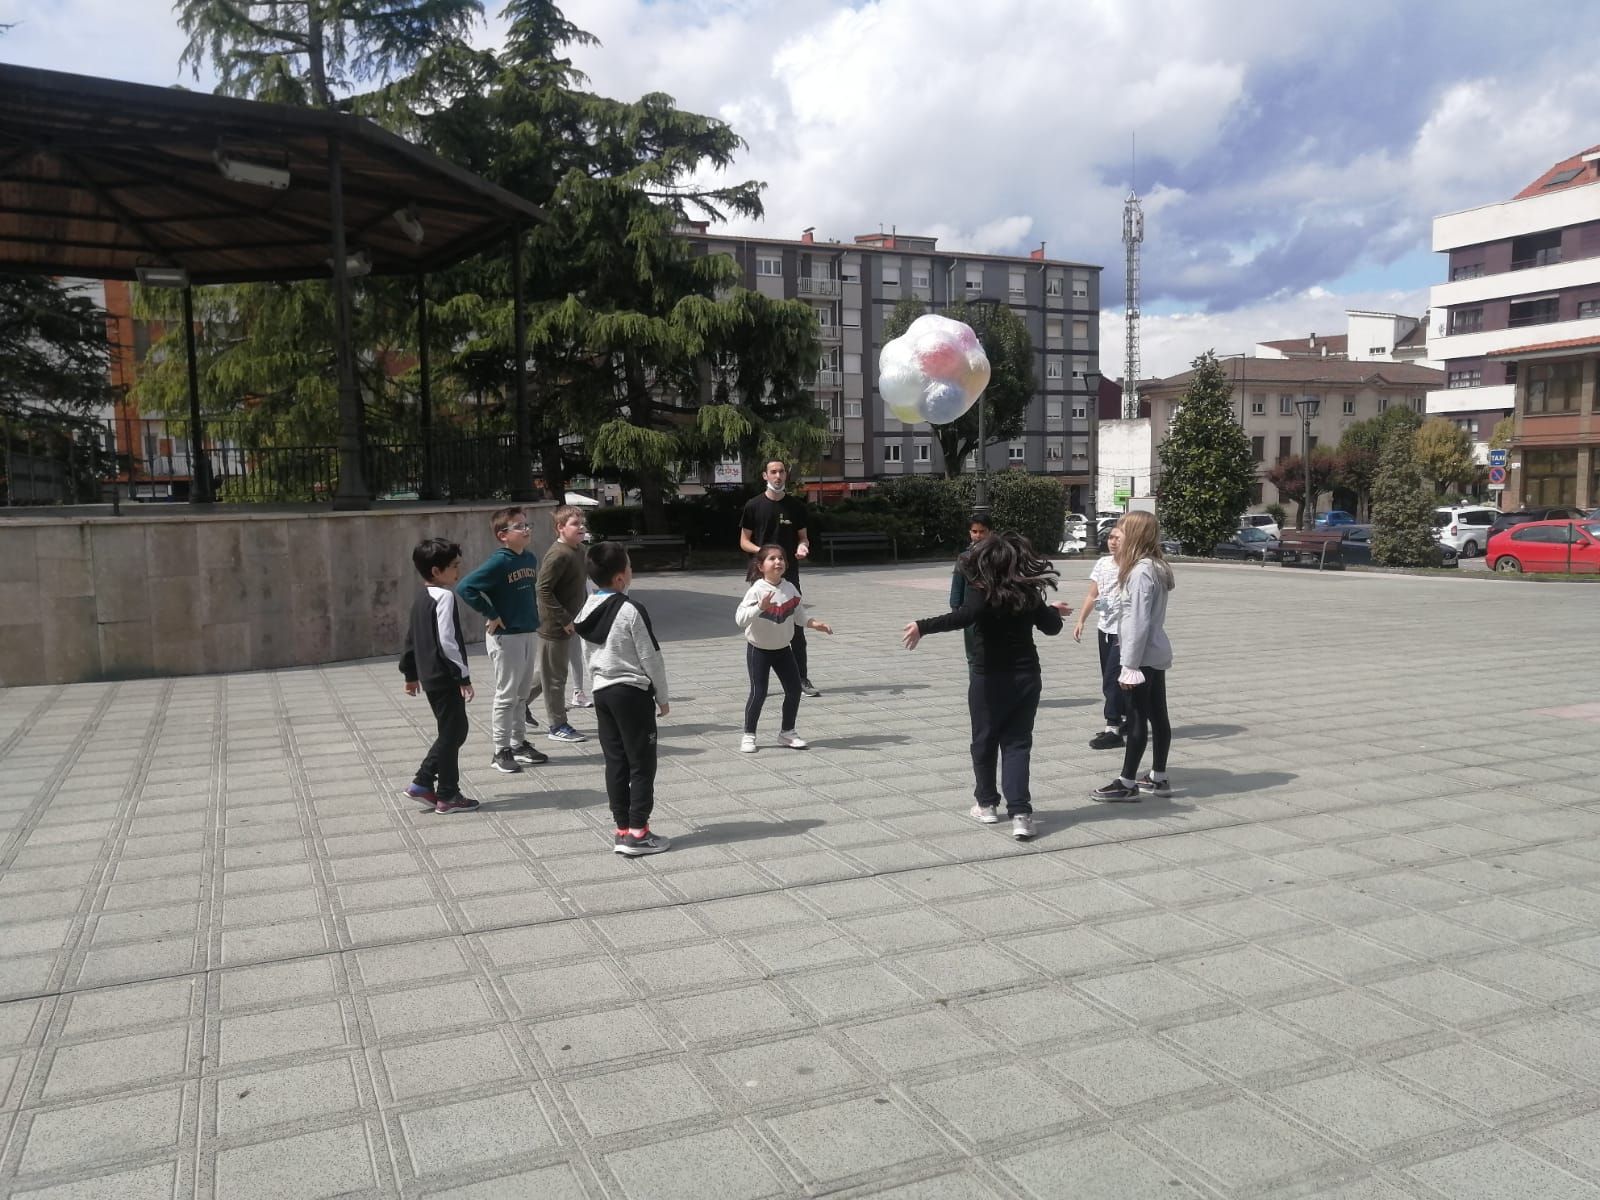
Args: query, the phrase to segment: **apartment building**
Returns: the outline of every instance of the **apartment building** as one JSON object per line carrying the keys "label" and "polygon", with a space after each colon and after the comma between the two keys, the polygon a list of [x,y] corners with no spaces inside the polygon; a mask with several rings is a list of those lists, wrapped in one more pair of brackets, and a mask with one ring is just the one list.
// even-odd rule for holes
{"label": "apartment building", "polygon": [[1045,257],[1043,245],[1027,257],[975,254],[937,248],[936,238],[885,233],[861,235],[848,242],[819,240],[809,228],[797,241],[712,234],[699,223],[683,231],[699,253],[730,255],[740,267],[746,286],[772,298],[805,300],[815,311],[824,355],[812,392],[835,437],[809,490],[818,498],[860,490],[881,478],[945,472],[941,452],[931,426],[903,424],[889,412],[877,391],[877,362],[886,323],[900,299],[915,298],[937,313],[954,301],[988,300],[1006,304],[1026,323],[1034,348],[1036,389],[1021,438],[988,447],[989,471],[1017,469],[1059,478],[1068,491],[1069,507],[1083,511],[1093,500],[1101,267]]}
{"label": "apartment building", "polygon": [[[1301,454],[1303,425],[1296,401],[1310,397],[1319,400],[1317,416],[1311,421],[1309,447],[1338,445],[1349,425],[1376,417],[1393,406],[1404,405],[1422,414],[1430,391],[1441,386],[1442,372],[1405,362],[1362,362],[1344,358],[1296,357],[1276,358],[1235,357],[1220,364],[1229,376],[1232,400],[1237,419],[1249,437],[1257,473],[1251,501],[1256,508],[1280,499],[1265,473],[1276,461]],[[1162,442],[1194,373],[1190,371],[1141,386],[1141,397],[1151,404],[1152,437]],[[1333,507],[1349,507],[1344,498],[1335,496]]]}
{"label": "apartment building", "polygon": [[[1431,288],[1430,356],[1444,365],[1444,385],[1428,394],[1427,413],[1456,419],[1486,445],[1496,423],[1516,408],[1521,363],[1538,361],[1541,374],[1562,362],[1530,348],[1600,338],[1600,145],[1556,163],[1510,200],[1437,217],[1433,223],[1433,249],[1448,256],[1448,281]],[[1547,395],[1542,381],[1535,395]]]}

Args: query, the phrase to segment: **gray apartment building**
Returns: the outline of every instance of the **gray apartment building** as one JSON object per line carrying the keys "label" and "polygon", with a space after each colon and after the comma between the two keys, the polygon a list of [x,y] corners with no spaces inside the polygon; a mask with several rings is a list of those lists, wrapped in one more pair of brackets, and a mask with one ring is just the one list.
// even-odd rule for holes
{"label": "gray apartment building", "polygon": [[911,296],[938,313],[954,299],[1005,303],[1026,322],[1034,348],[1036,389],[1021,438],[988,447],[989,471],[1017,469],[1059,478],[1068,489],[1069,507],[1084,512],[1093,499],[1101,267],[1045,257],[1043,246],[1026,258],[938,250],[935,238],[884,233],[862,235],[847,243],[817,239],[808,228],[797,241],[712,234],[699,223],[682,230],[699,253],[729,255],[741,266],[745,286],[775,299],[802,299],[815,309],[824,355],[812,392],[835,434],[818,477],[807,477],[808,489],[817,499],[863,489],[878,480],[909,474],[944,473],[941,451],[929,425],[906,425],[890,415],[876,389],[877,361],[887,320],[898,301]]}

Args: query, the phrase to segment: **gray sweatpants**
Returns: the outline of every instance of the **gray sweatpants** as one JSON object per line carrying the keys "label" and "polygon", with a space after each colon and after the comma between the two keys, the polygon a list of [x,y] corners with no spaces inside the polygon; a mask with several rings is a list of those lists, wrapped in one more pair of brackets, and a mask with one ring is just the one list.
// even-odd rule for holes
{"label": "gray sweatpants", "polygon": [[532,692],[536,695],[538,680],[536,633],[511,634],[497,633],[486,636],[488,654],[493,668],[494,696],[491,718],[491,734],[495,750],[517,747],[527,740],[527,727],[524,712]]}

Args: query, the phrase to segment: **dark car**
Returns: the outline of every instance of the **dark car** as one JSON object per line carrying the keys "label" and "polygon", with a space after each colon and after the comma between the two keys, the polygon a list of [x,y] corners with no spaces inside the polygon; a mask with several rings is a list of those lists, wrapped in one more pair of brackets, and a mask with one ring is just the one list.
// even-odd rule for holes
{"label": "dark car", "polygon": [[1230,538],[1215,545],[1212,550],[1213,557],[1220,559],[1245,560],[1267,562],[1280,560],[1280,542],[1257,528],[1245,527],[1240,529]]}
{"label": "dark car", "polygon": [[[1371,543],[1372,529],[1371,524],[1341,526],[1338,531],[1341,535],[1341,560],[1348,565],[1372,565]],[[1431,566],[1450,568],[1459,567],[1459,554],[1448,546],[1436,545],[1432,548],[1438,556]]]}
{"label": "dark car", "polygon": [[1490,530],[1490,536],[1526,523],[1550,520],[1574,520],[1583,519],[1585,515],[1581,510],[1568,506],[1551,506],[1549,507],[1531,507],[1500,514],[1495,520]]}
{"label": "dark car", "polygon": [[1320,529],[1331,527],[1348,526],[1356,523],[1355,515],[1343,510],[1332,510],[1328,512],[1317,514],[1314,523],[1315,527]]}

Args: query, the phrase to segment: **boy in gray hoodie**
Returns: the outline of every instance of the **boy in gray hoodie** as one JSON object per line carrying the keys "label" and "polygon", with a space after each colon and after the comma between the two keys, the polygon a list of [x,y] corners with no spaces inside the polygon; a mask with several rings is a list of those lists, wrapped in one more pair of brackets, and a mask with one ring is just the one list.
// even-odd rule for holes
{"label": "boy in gray hoodie", "polygon": [[669,714],[668,688],[664,662],[647,611],[626,593],[633,579],[627,551],[615,542],[597,542],[588,549],[587,572],[598,590],[587,599],[574,624],[576,633],[591,645],[588,666],[600,742],[605,761],[607,795],[615,822],[615,852],[630,857],[660,853],[670,847],[670,840],[649,830],[657,765],[657,717]]}

